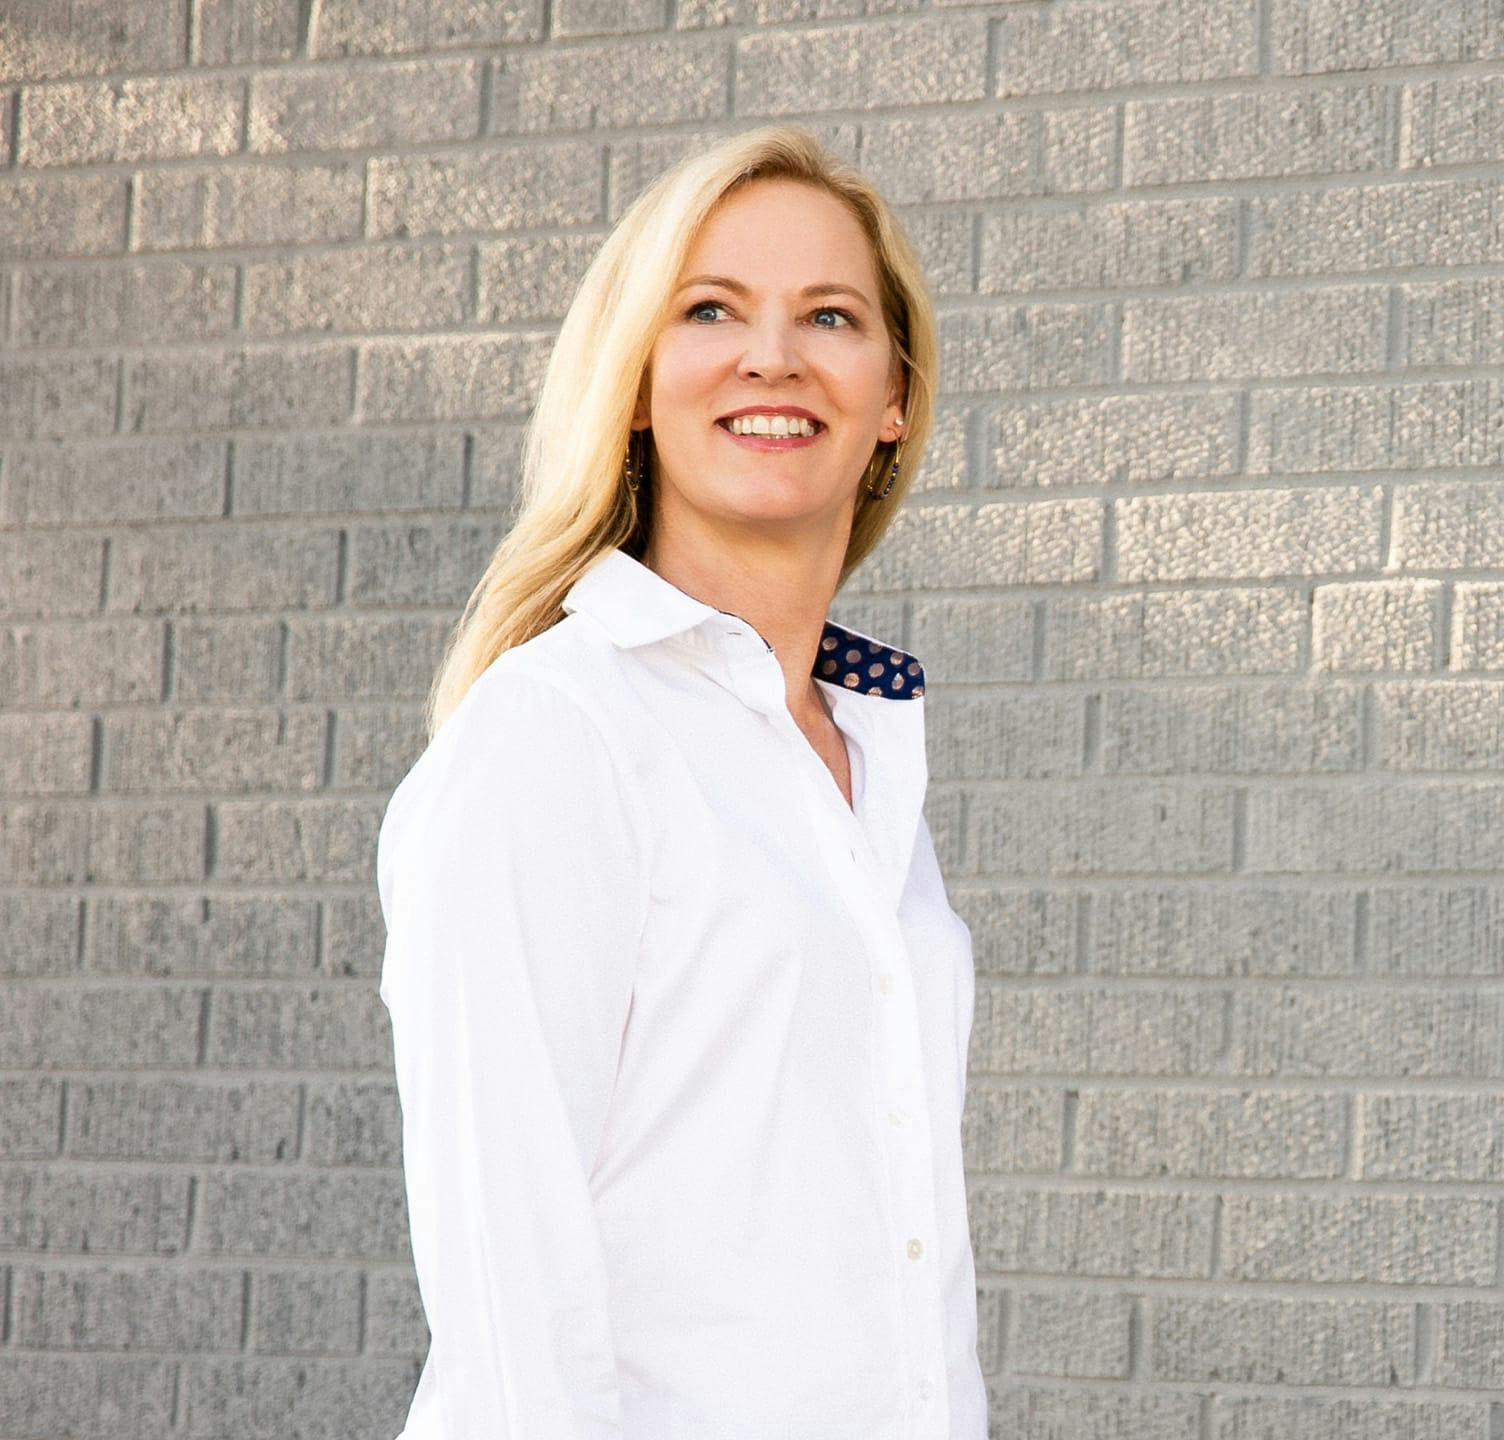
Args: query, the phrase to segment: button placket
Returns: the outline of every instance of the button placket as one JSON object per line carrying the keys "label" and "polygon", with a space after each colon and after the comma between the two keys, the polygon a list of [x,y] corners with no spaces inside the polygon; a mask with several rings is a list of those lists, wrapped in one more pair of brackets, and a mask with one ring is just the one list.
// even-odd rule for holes
{"label": "button placket", "polygon": [[934,1405],[935,1384],[928,1376],[944,1372],[943,1301],[938,1270],[932,1254],[937,1227],[932,1146],[912,967],[898,917],[896,901],[882,891],[880,865],[856,815],[844,803],[829,776],[812,770],[823,764],[783,707],[774,717],[798,755],[797,766],[809,812],[822,849],[832,858],[831,872],[866,943],[871,965],[873,1031],[872,1076],[874,1110],[883,1130],[883,1153],[888,1179],[904,1343],[904,1373],[912,1379],[907,1390],[913,1420],[922,1412],[925,1440],[944,1440],[945,1405]]}

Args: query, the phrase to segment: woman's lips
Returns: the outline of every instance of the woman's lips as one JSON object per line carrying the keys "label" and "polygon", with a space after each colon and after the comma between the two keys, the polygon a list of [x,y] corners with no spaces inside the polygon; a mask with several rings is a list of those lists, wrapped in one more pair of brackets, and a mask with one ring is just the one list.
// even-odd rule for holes
{"label": "woman's lips", "polygon": [[716,421],[716,427],[722,430],[732,442],[746,448],[765,451],[786,451],[806,447],[818,441],[826,432],[827,427],[821,425],[810,437],[799,434],[782,437],[770,435],[740,435],[732,432],[726,422]]}

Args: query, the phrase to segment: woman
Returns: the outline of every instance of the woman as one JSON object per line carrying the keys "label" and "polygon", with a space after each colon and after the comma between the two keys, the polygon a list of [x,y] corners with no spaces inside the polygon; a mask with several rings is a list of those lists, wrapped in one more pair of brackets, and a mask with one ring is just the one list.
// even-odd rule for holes
{"label": "woman", "polygon": [[380,992],[392,1016],[414,1260],[432,1339],[403,1440],[984,1440],[987,1430],[959,1133],[974,989],[969,931],[949,907],[924,816],[923,668],[909,653],[825,618],[835,590],[891,522],[929,426],[937,354],[933,317],[914,255],[881,197],[801,129],[769,126],[689,158],[643,193],[603,245],[563,321],[528,436],[521,512],[466,607],[433,691],[430,745],[393,794],[378,841],[378,881],[389,934]]}

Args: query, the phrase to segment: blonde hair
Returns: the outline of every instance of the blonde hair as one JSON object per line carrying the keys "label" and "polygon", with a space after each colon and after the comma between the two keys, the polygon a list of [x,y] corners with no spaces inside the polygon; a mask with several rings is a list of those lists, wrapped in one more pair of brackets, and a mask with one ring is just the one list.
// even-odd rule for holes
{"label": "blonde hair", "polygon": [[800,126],[775,125],[752,129],[685,158],[656,179],[633,203],[602,244],[579,284],[555,342],[524,438],[517,518],[493,554],[449,636],[424,713],[430,739],[496,656],[550,628],[564,617],[559,604],[576,579],[608,548],[619,547],[640,559],[646,548],[650,507],[624,485],[622,470],[640,385],[657,333],[667,317],[677,277],[701,227],[724,195],[756,179],[789,178],[819,186],[847,205],[871,241],[884,321],[906,381],[901,473],[888,497],[879,501],[866,492],[877,476],[884,480],[899,442],[878,442],[864,475],[838,585],[876,546],[909,487],[932,423],[938,352],[934,313],[918,260],[892,209],[871,182]]}

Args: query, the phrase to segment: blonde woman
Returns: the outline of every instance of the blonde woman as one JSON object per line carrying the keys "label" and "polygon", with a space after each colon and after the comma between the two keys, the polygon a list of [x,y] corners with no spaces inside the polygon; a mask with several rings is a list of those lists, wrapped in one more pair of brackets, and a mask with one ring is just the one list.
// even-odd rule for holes
{"label": "blonde woman", "polygon": [[801,128],[767,127],[687,158],[639,197],[603,244],[565,316],[527,435],[521,511],[468,601],[433,688],[429,746],[393,794],[379,836],[378,881],[388,937],[380,990],[392,1020],[414,1261],[432,1339],[403,1440],[986,1440],[960,1133],[974,988],[970,932],[949,905],[925,819],[924,672],[917,656],[827,618],[832,596],[888,529],[930,428],[937,359],[934,318],[915,256],[881,195]]}

